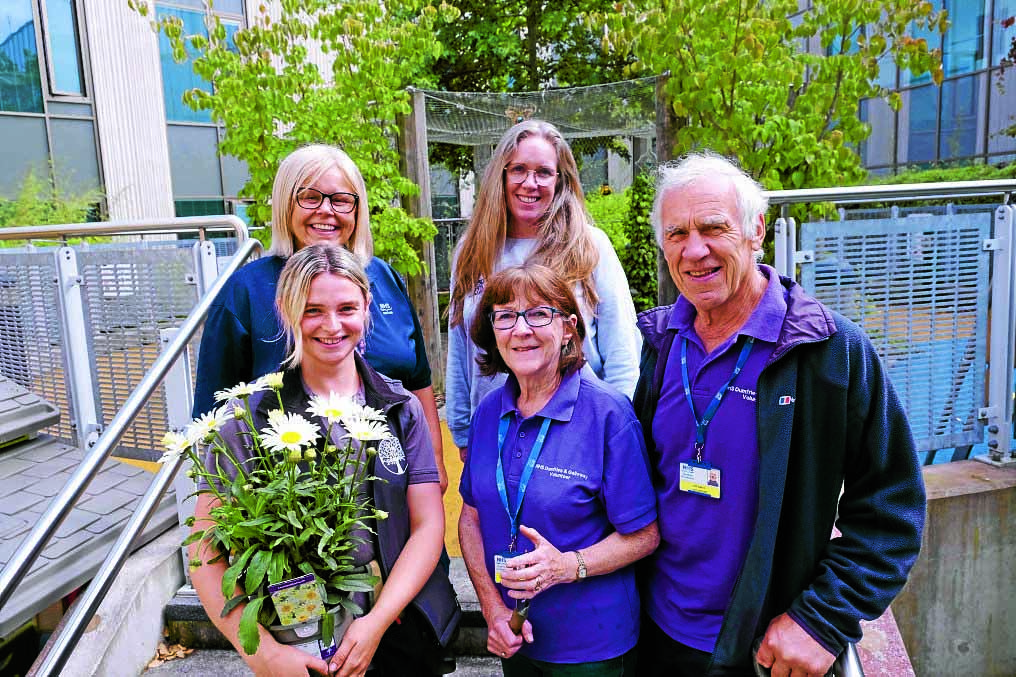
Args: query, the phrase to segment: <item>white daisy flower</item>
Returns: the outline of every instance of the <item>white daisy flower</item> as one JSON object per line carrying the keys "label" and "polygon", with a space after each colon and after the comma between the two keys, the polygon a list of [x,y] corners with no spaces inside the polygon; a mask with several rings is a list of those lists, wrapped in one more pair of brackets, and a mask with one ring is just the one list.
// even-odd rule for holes
{"label": "white daisy flower", "polygon": [[277,390],[281,388],[283,384],[283,372],[274,372],[262,376],[255,382],[263,388],[268,388]]}
{"label": "white daisy flower", "polygon": [[193,420],[186,428],[184,433],[187,440],[192,444],[199,444],[206,440],[207,438],[220,430],[224,422],[226,416],[232,413],[226,406],[222,408],[208,412]]}
{"label": "white daisy flower", "polygon": [[304,447],[314,444],[320,436],[317,427],[298,414],[291,414],[276,418],[274,423],[262,431],[262,442],[265,448],[271,451],[301,451]]}
{"label": "white daisy flower", "polygon": [[307,412],[325,419],[330,423],[335,422],[358,413],[359,407],[350,397],[338,395],[331,391],[328,396],[316,396],[311,399]]}
{"label": "white daisy flower", "polygon": [[365,419],[383,422],[388,422],[385,413],[381,410],[364,405],[361,409],[359,416]]}
{"label": "white daisy flower", "polygon": [[191,446],[191,443],[186,436],[178,432],[170,431],[165,434],[161,441],[166,450],[163,455],[159,460],[160,463],[170,462],[175,460],[187,452]]}
{"label": "white daisy flower", "polygon": [[269,412],[267,417],[267,421],[269,426],[274,427],[278,424],[286,420],[286,416],[283,411],[278,409],[274,409]]}
{"label": "white daisy flower", "polygon": [[265,386],[257,382],[249,383],[241,382],[232,387],[215,393],[215,399],[218,403],[235,399],[243,399],[255,393],[265,389]]}
{"label": "white daisy flower", "polygon": [[343,425],[346,429],[347,433],[343,438],[350,438],[358,440],[362,442],[389,439],[391,435],[386,424],[382,422],[365,418],[359,418],[352,417],[342,420]]}

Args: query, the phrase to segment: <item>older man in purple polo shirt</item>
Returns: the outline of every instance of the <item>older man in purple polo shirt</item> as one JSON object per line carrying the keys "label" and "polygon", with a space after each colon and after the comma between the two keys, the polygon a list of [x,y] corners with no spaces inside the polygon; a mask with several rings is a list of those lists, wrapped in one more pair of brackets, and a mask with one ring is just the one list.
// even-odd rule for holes
{"label": "older man in purple polo shirt", "polygon": [[[661,543],[643,575],[645,617],[639,647],[640,676],[753,675],[754,658],[776,677],[825,674],[844,647],[860,638],[859,620],[878,617],[901,588],[920,548],[925,496],[912,436],[903,410],[870,341],[858,327],[804,293],[801,287],[756,261],[764,237],[767,202],[760,186],[725,158],[702,153],[661,169],[652,219],[680,297],[674,305],[645,312],[638,323],[645,337],[642,376],[634,399],[654,468]],[[831,540],[834,523],[843,535]]]}

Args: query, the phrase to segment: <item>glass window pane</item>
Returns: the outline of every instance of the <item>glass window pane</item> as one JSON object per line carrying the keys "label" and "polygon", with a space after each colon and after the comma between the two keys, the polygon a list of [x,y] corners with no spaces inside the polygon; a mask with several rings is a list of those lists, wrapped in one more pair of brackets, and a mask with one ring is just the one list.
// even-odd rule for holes
{"label": "glass window pane", "polygon": [[220,200],[174,200],[175,214],[178,217],[217,215],[226,214],[226,207],[224,201]]}
{"label": "glass window pane", "polygon": [[53,91],[64,94],[84,95],[78,34],[73,0],[47,0],[47,25],[54,81],[52,85]]}
{"label": "glass window pane", "polygon": [[174,197],[178,199],[199,198],[223,195],[219,162],[217,154],[216,128],[207,126],[167,125],[167,135],[170,154],[172,185]]}
{"label": "glass window pane", "polygon": [[985,44],[985,15],[984,0],[946,0],[946,6],[951,24],[944,37],[943,54],[943,68],[947,76],[971,72],[985,67],[986,63]]}
{"label": "glass window pane", "polygon": [[0,196],[15,197],[26,175],[30,169],[34,170],[36,177],[43,181],[47,180],[49,175],[48,164],[48,150],[44,118],[38,117],[0,115],[0,138],[4,139],[4,156],[18,160],[0,162]]}
{"label": "glass window pane", "polygon": [[875,167],[893,164],[893,150],[896,146],[895,131],[895,114],[886,101],[879,99],[871,99],[861,102],[859,114],[860,119],[870,125],[872,130],[870,136],[860,145],[860,156],[865,167]]}
{"label": "glass window pane", "polygon": [[907,127],[907,144],[905,152],[900,152],[898,160],[901,163],[913,163],[935,161],[937,154],[936,134],[937,100],[938,88],[930,85],[921,87],[902,93],[903,101],[903,110],[907,111],[908,121],[905,125],[901,115],[901,128]]}
{"label": "glass window pane", "polygon": [[[1016,69],[1007,68],[1004,73],[1001,90],[996,85],[998,81],[997,71],[991,74],[991,81],[988,88],[989,96],[988,143],[988,153],[1005,153],[1016,151],[1016,107],[1012,103],[1013,92],[1016,92]],[[1004,133],[1011,129],[1009,134]]]}
{"label": "glass window pane", "polygon": [[993,20],[992,65],[997,66],[1008,54],[1013,45],[1013,40],[1016,36],[1016,23],[1006,27],[1002,27],[1002,21],[1016,15],[1016,0],[995,0]]}
{"label": "glass window pane", "polygon": [[977,116],[978,102],[982,99],[977,75],[944,82],[942,88],[942,105],[940,131],[939,159],[945,159],[971,156],[978,152],[977,132],[978,124]]}
{"label": "glass window pane", "polygon": [[0,110],[24,112],[43,112],[43,107],[38,49],[36,44],[35,21],[30,0],[5,0],[0,6]]}
{"label": "glass window pane", "polygon": [[52,118],[50,124],[50,130],[52,138],[54,171],[58,188],[76,193],[99,189],[100,183],[93,122],[89,120],[76,120]]}
{"label": "glass window pane", "polygon": [[[210,114],[206,111],[194,111],[182,101],[183,92],[196,88],[210,91],[210,85],[193,71],[190,58],[182,63],[176,63],[173,58],[172,50],[168,39],[161,31],[159,35],[160,56],[167,121],[190,122],[210,122]],[[179,18],[182,22],[183,35],[198,34],[208,35],[204,21],[205,13],[158,6],[157,14],[159,19],[170,16]]]}

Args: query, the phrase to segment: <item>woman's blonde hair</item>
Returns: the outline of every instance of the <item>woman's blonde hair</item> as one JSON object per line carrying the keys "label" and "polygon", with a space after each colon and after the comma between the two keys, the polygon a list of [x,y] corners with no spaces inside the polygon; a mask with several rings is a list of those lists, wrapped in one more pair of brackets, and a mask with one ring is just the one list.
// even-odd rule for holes
{"label": "woman's blonde hair", "polygon": [[321,274],[333,274],[352,281],[364,295],[364,312],[368,312],[371,300],[370,283],[365,271],[358,258],[345,248],[331,244],[319,244],[302,248],[288,259],[280,275],[276,295],[276,305],[287,344],[288,356],[282,364],[283,368],[289,369],[300,365],[302,361],[302,339],[301,320],[305,311],[311,285],[314,279]]}
{"label": "woman's blonde hair", "polygon": [[311,186],[330,170],[336,169],[352,187],[359,199],[354,218],[354,229],[346,246],[366,265],[372,259],[374,250],[369,220],[369,208],[366,188],[361,172],[345,152],[336,147],[322,144],[314,144],[301,147],[289,154],[280,164],[273,184],[272,197],[272,240],[269,253],[284,258],[291,256],[297,248],[291,225],[293,213],[296,206],[296,193],[301,188]]}
{"label": "woman's blonde hair", "polygon": [[556,151],[558,176],[551,205],[539,223],[539,238],[531,260],[557,271],[568,285],[581,284],[584,300],[591,313],[595,310],[599,299],[593,282],[593,273],[600,258],[590,231],[591,220],[586,210],[578,170],[570,147],[555,127],[545,121],[527,120],[512,127],[503,135],[483,175],[474,212],[456,255],[451,304],[451,321],[454,326],[463,322],[463,304],[465,297],[473,292],[481,278],[486,279],[492,274],[496,260],[503,250],[506,239],[509,215],[505,189],[504,169],[523,139],[532,136],[546,140]]}

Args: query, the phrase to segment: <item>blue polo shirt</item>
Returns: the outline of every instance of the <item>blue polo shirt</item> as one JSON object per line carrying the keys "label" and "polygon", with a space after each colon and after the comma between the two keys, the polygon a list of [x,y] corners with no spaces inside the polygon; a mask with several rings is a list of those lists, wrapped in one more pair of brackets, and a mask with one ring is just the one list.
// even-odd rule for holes
{"label": "blue polo shirt", "polygon": [[[643,437],[631,403],[614,389],[582,369],[565,376],[556,393],[537,415],[524,419],[517,408],[518,384],[513,377],[483,398],[472,419],[468,455],[459,489],[464,501],[478,511],[487,571],[493,581],[493,555],[507,549],[511,525],[496,488],[498,424],[507,415],[509,424],[502,455],[511,506],[515,507],[520,477],[545,416],[552,420],[520,510],[520,523],[537,530],[560,551],[567,552],[591,546],[616,531],[626,535],[653,523],[657,514]],[[529,615],[536,641],[522,646],[521,653],[533,659],[557,663],[578,663],[616,658],[634,647],[639,633],[639,599],[632,565],[612,573],[550,588],[533,599]],[[520,535],[518,551],[533,550],[533,544]],[[516,604],[502,588],[503,601],[511,609]]]}
{"label": "blue polo shirt", "polygon": [[[276,286],[286,260],[276,256],[268,256],[248,263],[233,274],[211,306],[202,334],[195,387],[193,415],[197,416],[214,408],[214,392],[228,388],[242,381],[249,382],[265,374],[277,371],[287,355],[286,343],[275,307]],[[371,285],[370,326],[360,349],[368,363],[377,371],[401,382],[407,390],[414,391],[431,385],[431,375],[422,329],[401,277],[384,261],[375,256],[365,268]]]}
{"label": "blue polo shirt", "polygon": [[[784,289],[771,268],[759,266],[769,283],[758,305],[739,332],[708,354],[693,327],[697,310],[682,296],[676,303],[667,330],[677,333],[668,358],[651,434],[660,454],[656,490],[660,515],[661,544],[652,557],[648,583],[647,613],[672,639],[711,654],[752,536],[757,507],[758,447],[756,400],[757,381],[778,340],[787,309]],[[681,338],[687,338],[687,366],[696,417],[701,420],[711,399],[731,376],[747,336],[755,338],[753,349],[740,373],[729,386],[713,419],[706,429],[703,462],[721,470],[720,499],[679,491],[680,464],[693,460],[696,426],[687,402],[681,368]]]}

